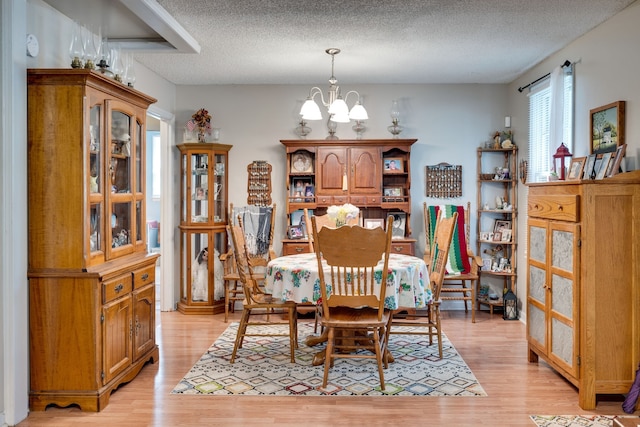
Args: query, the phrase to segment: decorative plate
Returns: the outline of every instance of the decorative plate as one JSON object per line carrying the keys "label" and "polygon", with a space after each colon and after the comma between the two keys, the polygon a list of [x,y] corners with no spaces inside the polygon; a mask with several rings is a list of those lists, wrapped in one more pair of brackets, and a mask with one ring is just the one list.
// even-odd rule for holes
{"label": "decorative plate", "polygon": [[309,172],[313,172],[313,161],[310,154],[305,152],[297,152],[292,155],[291,160],[291,168],[292,172],[303,173]]}

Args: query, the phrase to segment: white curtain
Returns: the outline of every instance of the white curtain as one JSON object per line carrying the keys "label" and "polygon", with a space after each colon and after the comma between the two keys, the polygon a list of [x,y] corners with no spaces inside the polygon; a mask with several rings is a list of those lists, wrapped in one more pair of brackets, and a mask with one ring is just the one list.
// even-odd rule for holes
{"label": "white curtain", "polygon": [[[567,147],[571,150],[570,143],[569,141],[563,141],[563,134],[564,128],[563,124],[564,106],[564,74],[560,66],[554,68],[550,75],[550,118],[550,153],[551,157],[555,153],[557,148],[564,142]],[[553,166],[553,158],[551,158],[551,163]]]}

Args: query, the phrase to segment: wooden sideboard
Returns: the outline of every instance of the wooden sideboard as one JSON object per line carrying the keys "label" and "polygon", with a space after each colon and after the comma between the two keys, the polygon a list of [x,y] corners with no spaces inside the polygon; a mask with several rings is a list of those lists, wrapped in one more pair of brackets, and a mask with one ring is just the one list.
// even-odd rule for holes
{"label": "wooden sideboard", "polygon": [[[296,225],[291,223],[292,214],[306,208],[317,214],[324,214],[329,206],[349,203],[360,208],[362,221],[373,220],[384,220],[387,215],[395,215],[402,231],[394,237],[392,244],[392,252],[414,255],[415,240],[411,235],[410,219],[411,213],[411,146],[418,140],[414,139],[377,139],[375,140],[280,140],[285,147],[287,169],[286,173],[287,197],[286,209],[288,224]],[[283,256],[308,251],[307,240],[283,239]],[[303,190],[311,188],[311,192]]]}

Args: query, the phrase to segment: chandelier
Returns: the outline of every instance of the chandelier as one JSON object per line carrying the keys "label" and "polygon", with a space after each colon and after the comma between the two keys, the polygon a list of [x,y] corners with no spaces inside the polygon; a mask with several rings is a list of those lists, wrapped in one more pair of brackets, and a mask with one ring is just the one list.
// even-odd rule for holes
{"label": "chandelier", "polygon": [[[329,82],[328,100],[326,102],[320,88],[316,87],[312,87],[309,94],[300,111],[303,120],[322,120],[322,115],[319,107],[314,99],[316,95],[320,94],[321,101],[324,106],[328,108],[330,129],[336,125],[332,126],[330,122],[344,123],[348,123],[352,120],[360,121],[368,119],[368,115],[365,109],[360,102],[360,96],[358,92],[354,90],[347,92],[343,99],[339,89],[338,82],[334,75],[334,63],[335,55],[341,52],[339,48],[329,48],[324,51],[331,56],[331,75]],[[357,98],[355,105],[349,110],[346,101],[350,94],[355,94]]]}

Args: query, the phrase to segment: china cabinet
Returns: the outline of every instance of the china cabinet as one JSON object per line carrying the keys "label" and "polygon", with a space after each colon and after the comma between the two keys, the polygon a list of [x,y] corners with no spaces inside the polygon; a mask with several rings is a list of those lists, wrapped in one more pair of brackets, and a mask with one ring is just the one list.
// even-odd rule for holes
{"label": "china cabinet", "polygon": [[496,292],[498,299],[491,299],[486,291],[476,290],[478,311],[484,305],[488,306],[492,314],[494,307],[503,307],[502,295],[510,288],[515,293],[517,248],[517,146],[512,146],[508,148],[477,148],[477,155],[477,255],[483,257],[483,267],[480,272],[480,280],[476,283],[491,287],[491,283],[497,283],[500,288]]}
{"label": "china cabinet", "polygon": [[158,255],[147,254],[145,219],[145,132],[146,110],[156,100],[93,71],[80,69],[30,69],[28,73],[28,246],[30,374],[30,409],[43,410],[49,405],[66,406],[76,404],[83,410],[100,411],[108,404],[110,393],[120,385],[131,381],[148,361],[158,362],[159,354],[155,339],[155,267]]}
{"label": "china cabinet", "polygon": [[[410,218],[411,212],[411,186],[410,159],[411,147],[416,139],[378,139],[376,140],[281,140],[286,152],[287,217],[290,225],[293,218],[301,218],[295,213],[307,208],[315,214],[324,214],[329,206],[349,203],[360,208],[362,221],[373,219],[385,219],[387,215],[393,215],[399,232],[393,236],[392,252],[414,255],[415,240],[411,236]],[[283,239],[283,255],[307,252],[309,248],[306,239]]]}
{"label": "china cabinet", "polygon": [[528,194],[527,319],[527,334],[530,363],[542,358],[570,382],[579,389],[579,404],[582,409],[590,410],[595,408],[597,394],[626,394],[635,378],[635,372],[640,361],[640,335],[637,328],[640,323],[640,253],[637,246],[640,236],[640,171],[635,171],[602,180],[562,181],[528,184]]}
{"label": "china cabinet", "polygon": [[183,143],[178,145],[181,157],[181,177],[180,252],[180,298],[177,309],[184,314],[211,314],[224,312],[224,293],[223,266],[220,260],[220,254],[226,254],[228,245],[226,231],[228,220],[228,179],[227,175],[228,155],[232,146],[218,143]]}

